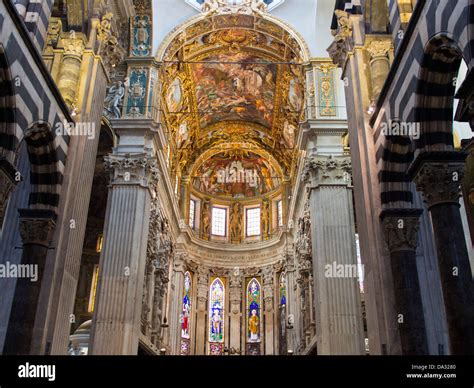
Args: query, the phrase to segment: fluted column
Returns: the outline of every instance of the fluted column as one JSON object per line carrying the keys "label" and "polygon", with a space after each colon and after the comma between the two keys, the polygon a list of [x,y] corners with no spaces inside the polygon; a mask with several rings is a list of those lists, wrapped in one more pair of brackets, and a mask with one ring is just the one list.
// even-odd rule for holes
{"label": "fluted column", "polygon": [[275,354],[274,345],[275,340],[274,339],[275,332],[274,321],[274,297],[275,287],[274,283],[275,275],[274,270],[272,266],[267,266],[262,269],[263,290],[264,312],[264,334],[265,332],[264,339],[265,344],[264,355],[270,355]]}
{"label": "fluted column", "polygon": [[110,169],[112,177],[109,190],[104,235],[104,243],[100,261],[100,269],[101,273],[98,286],[96,306],[93,319],[90,353],[97,355],[130,355],[137,354],[142,302],[149,220],[151,190],[157,179],[157,170],[154,158],[145,154],[127,154],[123,155],[110,155],[105,158],[106,167]]}
{"label": "fluted column", "polygon": [[240,272],[238,268],[235,268],[230,277],[229,291],[230,311],[229,309],[230,324],[229,337],[230,335],[229,346],[231,350],[241,351],[241,321],[242,313],[241,309],[242,305],[242,278]]}
{"label": "fluted column", "polygon": [[431,217],[437,251],[439,268],[447,317],[451,354],[474,354],[474,301],[472,276],[459,207],[460,185],[463,177],[465,154],[458,152],[426,152],[419,155],[410,168],[409,172],[427,204]]}
{"label": "fluted column", "polygon": [[15,292],[7,330],[3,353],[8,354],[25,355],[30,354],[32,341],[34,333],[34,326],[40,293],[47,252],[52,238],[55,226],[56,215],[52,212],[48,210],[40,210],[20,209],[20,233],[23,243],[23,251],[20,266],[28,266],[31,275],[37,274],[33,277],[17,277]]}
{"label": "fluted column", "polygon": [[181,327],[180,322],[182,311],[182,301],[184,285],[184,260],[187,253],[181,252],[176,254],[175,255],[173,260],[172,269],[170,295],[169,325],[170,335],[170,344],[171,354],[176,355],[180,355],[180,343]]}
{"label": "fluted column", "polygon": [[202,355],[206,354],[206,329],[207,325],[206,320],[207,314],[209,279],[209,269],[204,267],[200,266],[197,272],[197,297],[196,326],[196,349],[195,351],[196,355]]}
{"label": "fluted column", "polygon": [[421,209],[390,209],[383,212],[381,216],[385,233],[385,236],[390,253],[392,272],[397,310],[397,320],[400,332],[402,351],[404,355],[425,355],[429,353],[420,287],[416,259],[417,240],[420,221]]}
{"label": "fluted column", "polygon": [[350,187],[351,162],[349,156],[341,155],[339,156],[316,156],[307,158],[304,170],[304,178],[310,190],[310,205],[314,293],[314,305],[316,309],[316,330],[318,354],[325,355],[350,354],[365,354],[360,295],[357,279],[357,266],[352,194]]}

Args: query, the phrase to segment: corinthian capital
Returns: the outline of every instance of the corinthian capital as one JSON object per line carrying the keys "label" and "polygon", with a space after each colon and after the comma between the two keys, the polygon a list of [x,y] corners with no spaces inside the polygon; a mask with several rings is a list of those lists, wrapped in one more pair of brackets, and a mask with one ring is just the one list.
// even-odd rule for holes
{"label": "corinthian capital", "polygon": [[303,179],[309,186],[314,188],[320,185],[349,185],[351,182],[351,161],[349,156],[331,156],[315,156],[307,158],[303,169]]}
{"label": "corinthian capital", "polygon": [[389,209],[383,211],[381,215],[385,237],[390,252],[406,250],[416,250],[417,244],[418,233],[420,222],[420,216],[422,213],[422,209]]}
{"label": "corinthian capital", "polygon": [[413,177],[417,190],[423,193],[423,197],[429,208],[436,205],[444,203],[452,203],[459,204],[460,190],[460,186],[464,173],[466,153],[451,151],[446,152],[428,152],[420,153],[409,169],[408,174]]}
{"label": "corinthian capital", "polygon": [[111,171],[111,183],[114,185],[118,184],[123,185],[139,185],[144,187],[155,186],[159,177],[159,171],[157,165],[156,159],[144,154],[137,154],[133,155],[129,154],[121,155],[111,155],[104,156],[105,168]]}
{"label": "corinthian capital", "polygon": [[84,38],[83,40],[82,34],[72,31],[69,33],[64,33],[60,43],[64,50],[64,56],[71,56],[80,59],[85,48]]}
{"label": "corinthian capital", "polygon": [[55,221],[56,217],[54,212],[47,210],[42,210],[20,209],[20,235],[24,244],[34,244],[49,247],[50,243],[52,239],[55,226]]}
{"label": "corinthian capital", "polygon": [[388,54],[392,46],[392,44],[390,40],[373,40],[375,41],[371,41],[367,47],[367,50],[370,56],[371,60],[386,58],[388,58]]}

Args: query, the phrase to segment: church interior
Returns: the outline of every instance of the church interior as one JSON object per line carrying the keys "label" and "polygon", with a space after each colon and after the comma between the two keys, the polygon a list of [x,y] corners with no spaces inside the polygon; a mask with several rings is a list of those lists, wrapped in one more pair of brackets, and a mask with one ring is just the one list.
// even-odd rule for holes
{"label": "church interior", "polygon": [[474,69],[474,6],[470,0],[0,0],[0,355],[184,355],[474,355]]}

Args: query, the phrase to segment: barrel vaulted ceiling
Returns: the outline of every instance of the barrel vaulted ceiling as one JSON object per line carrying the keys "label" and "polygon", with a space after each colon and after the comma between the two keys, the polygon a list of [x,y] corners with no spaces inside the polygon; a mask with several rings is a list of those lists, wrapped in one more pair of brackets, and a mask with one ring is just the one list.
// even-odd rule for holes
{"label": "barrel vaulted ceiling", "polygon": [[[302,116],[304,97],[303,64],[306,57],[301,43],[287,28],[257,14],[227,14],[201,17],[196,21],[185,25],[171,34],[170,39],[159,51],[157,59],[161,62],[162,108],[165,124],[170,136],[170,166],[173,173],[179,176],[197,177],[212,166],[221,166],[225,158],[248,165],[254,163],[259,172],[262,185],[254,194],[258,195],[271,188],[280,179],[291,177],[295,170],[296,155],[295,142],[298,126]],[[269,171],[273,174],[278,174],[276,181],[269,180],[267,185],[263,184]],[[202,156],[207,155],[213,162]]]}

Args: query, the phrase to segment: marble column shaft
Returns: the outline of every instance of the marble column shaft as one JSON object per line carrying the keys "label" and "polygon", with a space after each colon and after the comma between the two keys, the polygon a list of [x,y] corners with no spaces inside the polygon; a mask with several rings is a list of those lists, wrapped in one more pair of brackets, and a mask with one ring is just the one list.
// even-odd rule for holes
{"label": "marble column shaft", "polygon": [[416,260],[417,237],[420,223],[419,218],[422,213],[422,209],[392,209],[382,213],[383,224],[390,254],[397,312],[397,320],[400,332],[402,351],[403,355],[425,355],[429,354],[423,307]]}
{"label": "marble column shaft", "polygon": [[4,345],[3,354],[16,355],[26,355],[30,354],[33,339],[35,322],[46,259],[50,242],[54,231],[56,215],[52,212],[47,210],[40,210],[20,209],[20,233],[23,243],[23,252],[20,265],[25,266],[36,266],[36,273],[37,279],[25,277],[18,277]]}
{"label": "marble column shaft", "polygon": [[355,242],[355,232],[352,193],[349,187],[351,166],[349,156],[315,156],[307,159],[303,176],[311,189],[310,204],[314,288],[314,304],[316,308],[316,329],[318,354],[324,355],[365,354],[360,293],[356,274],[349,276],[326,276],[326,270],[328,266],[341,265],[352,270],[357,266]]}
{"label": "marble column shaft", "polygon": [[137,355],[142,305],[143,287],[145,274],[146,252],[151,198],[149,183],[156,179],[155,163],[151,157],[142,155],[128,156],[111,155],[106,160],[106,166],[112,170],[112,181],[110,186],[104,231],[104,243],[100,261],[100,275],[97,294],[96,308],[94,312],[90,346],[90,353],[96,355]]}
{"label": "marble column shaft", "polygon": [[240,276],[238,271],[236,271],[233,276],[230,277],[229,297],[230,303],[230,308],[229,315],[230,319],[229,342],[229,348],[234,349],[238,351],[242,351],[241,346],[241,326],[242,310],[241,312],[242,304],[242,279]]}
{"label": "marble column shaft", "polygon": [[429,209],[433,226],[438,258],[438,263],[446,311],[451,354],[474,354],[474,290],[465,237],[459,207],[460,185],[463,176],[465,155],[458,152],[426,152],[419,155],[410,168],[409,173],[414,179],[418,191],[422,192]]}

